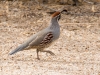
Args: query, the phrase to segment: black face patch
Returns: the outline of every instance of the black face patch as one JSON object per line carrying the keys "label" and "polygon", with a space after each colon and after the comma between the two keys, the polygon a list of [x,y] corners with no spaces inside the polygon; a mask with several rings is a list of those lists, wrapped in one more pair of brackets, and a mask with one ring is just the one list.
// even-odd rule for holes
{"label": "black face patch", "polygon": [[61,16],[62,15],[58,15],[57,17],[58,21],[60,20]]}
{"label": "black face patch", "polygon": [[53,36],[52,32],[47,33],[46,35],[40,44],[40,45],[44,45],[50,43],[52,40]]}

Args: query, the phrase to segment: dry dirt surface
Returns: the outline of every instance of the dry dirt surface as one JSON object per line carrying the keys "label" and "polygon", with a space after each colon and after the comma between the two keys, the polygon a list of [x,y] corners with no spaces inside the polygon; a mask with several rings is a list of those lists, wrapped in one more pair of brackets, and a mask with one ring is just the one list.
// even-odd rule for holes
{"label": "dry dirt surface", "polygon": [[[24,42],[27,38],[36,33],[44,28],[49,25],[50,19],[50,15],[45,12],[50,11],[46,8],[39,7],[35,2],[28,2],[24,3],[19,1],[14,1],[16,2],[0,2],[0,75],[100,75],[100,13],[93,13],[91,9],[93,5],[84,5],[75,7],[67,5],[66,5],[65,9],[68,9],[71,14],[62,14],[62,18],[59,22],[61,29],[61,34],[59,39],[48,48],[46,48],[46,50],[50,50],[55,53],[55,57],[48,54],[44,53],[40,53],[40,60],[36,60],[36,50],[34,49],[21,51],[17,53],[14,55],[8,55],[10,51],[11,51]],[[48,7],[58,10],[63,7],[63,5],[59,5],[53,4],[55,5],[45,5]],[[95,11],[98,12],[100,11],[100,5],[95,5]]]}

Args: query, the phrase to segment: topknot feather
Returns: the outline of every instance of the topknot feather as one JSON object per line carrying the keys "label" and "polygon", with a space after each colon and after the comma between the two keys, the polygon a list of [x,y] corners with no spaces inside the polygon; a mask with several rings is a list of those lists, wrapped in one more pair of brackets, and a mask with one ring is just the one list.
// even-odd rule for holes
{"label": "topknot feather", "polygon": [[54,17],[60,14],[60,12],[56,12],[52,14],[52,17]]}

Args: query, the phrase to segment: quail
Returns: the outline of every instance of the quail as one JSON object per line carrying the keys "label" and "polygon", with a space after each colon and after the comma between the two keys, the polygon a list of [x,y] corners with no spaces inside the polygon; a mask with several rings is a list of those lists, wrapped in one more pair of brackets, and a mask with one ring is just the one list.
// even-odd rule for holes
{"label": "quail", "polygon": [[35,48],[36,49],[37,57],[38,61],[40,59],[39,56],[39,52],[44,52],[52,54],[50,55],[55,55],[52,51],[46,50],[43,49],[46,48],[50,46],[51,44],[52,43],[59,38],[60,32],[60,27],[58,22],[61,17],[61,12],[56,11],[56,12],[51,15],[51,20],[49,26],[44,29],[41,31],[40,31],[37,33],[33,35],[25,42],[9,53],[9,55],[15,54],[15,53],[26,49],[26,50],[30,49],[34,49]]}

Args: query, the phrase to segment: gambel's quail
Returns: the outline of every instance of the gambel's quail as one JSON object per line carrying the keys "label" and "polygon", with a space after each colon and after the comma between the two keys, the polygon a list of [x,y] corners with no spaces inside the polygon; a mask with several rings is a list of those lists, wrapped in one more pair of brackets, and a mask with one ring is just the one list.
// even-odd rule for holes
{"label": "gambel's quail", "polygon": [[60,34],[60,27],[58,21],[59,20],[61,16],[61,12],[58,12],[58,11],[54,13],[53,12],[52,17],[50,23],[50,25],[46,28],[39,32],[33,35],[25,42],[18,47],[16,49],[9,53],[11,55],[19,51],[21,51],[25,49],[30,49],[35,48],[37,53],[37,59],[40,59],[38,54],[40,50],[40,52],[46,52],[52,54],[50,55],[54,55],[54,53],[50,51],[48,51],[43,49],[49,47],[51,43],[58,39]]}

